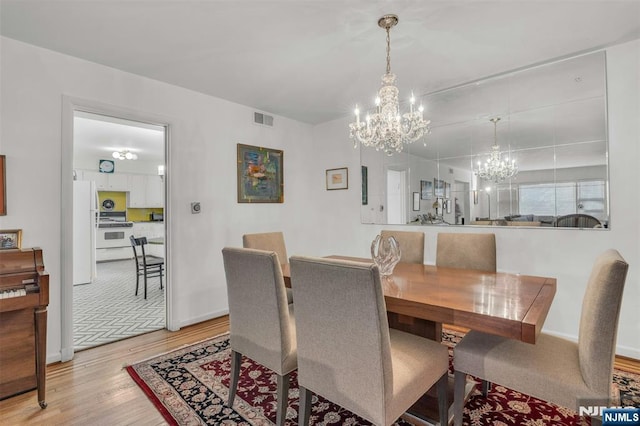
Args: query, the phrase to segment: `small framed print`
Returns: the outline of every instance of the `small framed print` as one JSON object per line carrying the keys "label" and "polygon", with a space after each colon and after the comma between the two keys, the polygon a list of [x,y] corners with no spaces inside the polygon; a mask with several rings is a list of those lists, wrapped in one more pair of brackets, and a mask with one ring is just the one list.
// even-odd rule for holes
{"label": "small framed print", "polygon": [[348,189],[348,168],[345,167],[343,168],[330,169],[326,170],[326,190],[337,190]]}
{"label": "small framed print", "polygon": [[420,211],[420,204],[421,194],[418,192],[413,192],[413,196],[412,211]]}
{"label": "small framed print", "polygon": [[361,166],[362,191],[362,205],[367,205],[368,203],[368,170],[367,166]]}
{"label": "small framed print", "polygon": [[433,183],[430,181],[422,180],[420,181],[421,187],[421,191],[420,193],[421,199],[426,200],[431,199],[433,195]]}
{"label": "small framed print", "polygon": [[17,249],[21,249],[22,230],[0,230],[0,250]]}

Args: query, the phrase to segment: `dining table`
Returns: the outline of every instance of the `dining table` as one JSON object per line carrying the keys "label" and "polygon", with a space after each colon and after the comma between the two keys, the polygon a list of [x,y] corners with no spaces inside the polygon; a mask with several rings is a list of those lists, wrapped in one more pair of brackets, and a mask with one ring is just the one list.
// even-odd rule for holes
{"label": "dining table", "polygon": [[[391,275],[381,277],[387,312],[390,327],[441,342],[443,324],[479,331],[525,342],[529,344],[535,344],[551,306],[556,290],[556,278],[504,272],[493,272],[439,267],[432,265],[405,263],[400,262],[395,267]],[[437,406],[434,402],[432,391],[409,411],[423,419],[437,419]],[[373,263],[372,259],[334,255],[327,258]],[[286,286],[291,287],[291,277],[289,264],[282,264],[282,270]]]}

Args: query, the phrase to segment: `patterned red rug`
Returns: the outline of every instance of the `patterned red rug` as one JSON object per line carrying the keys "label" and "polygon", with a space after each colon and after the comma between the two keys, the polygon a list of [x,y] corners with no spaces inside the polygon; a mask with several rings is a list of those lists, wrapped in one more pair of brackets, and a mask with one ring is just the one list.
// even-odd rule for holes
{"label": "patterned red rug", "polygon": [[[244,356],[234,408],[227,407],[230,366],[230,352],[227,334],[126,367],[129,374],[147,395],[170,425],[272,425],[275,421],[275,409],[276,375]],[[493,386],[487,398],[482,397],[477,386],[472,392],[465,406],[464,425],[525,425],[529,426],[558,425],[589,425],[589,421],[581,418],[572,410],[545,402],[500,386]],[[368,425],[369,423],[340,407],[314,395],[310,424],[327,425]],[[614,385],[619,389],[623,405],[640,406],[640,376],[615,370]],[[290,385],[287,425],[297,425],[298,393],[297,377],[294,371]],[[452,348],[462,335],[455,332],[443,332],[443,342]],[[405,420],[399,420],[396,425],[410,425]]]}

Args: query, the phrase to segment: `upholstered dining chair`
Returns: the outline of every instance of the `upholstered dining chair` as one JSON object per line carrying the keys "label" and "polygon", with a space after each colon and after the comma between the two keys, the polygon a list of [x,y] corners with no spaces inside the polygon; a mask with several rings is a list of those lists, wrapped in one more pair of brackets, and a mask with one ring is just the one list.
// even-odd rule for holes
{"label": "upholstered dining chair", "polygon": [[401,251],[401,257],[400,261],[406,263],[413,263],[424,264],[424,243],[425,235],[423,232],[403,231],[381,230],[381,237],[384,241],[389,237],[393,236],[399,244]]}
{"label": "upholstered dining chair", "polygon": [[436,266],[441,267],[464,269],[469,269],[493,272],[496,272],[496,245],[495,234],[491,233],[476,234],[468,233],[439,233],[437,237],[436,262]]}
{"label": "upholstered dining chair", "polygon": [[616,250],[610,249],[599,256],[593,266],[584,295],[577,343],[572,341],[541,333],[534,345],[497,336],[470,331],[454,348],[455,387],[454,418],[456,426],[462,425],[465,383],[467,374],[491,381],[538,398],[566,407],[576,409],[581,405],[610,406],[612,374],[619,314],[628,265]]}
{"label": "upholstered dining chair", "polygon": [[[261,233],[247,234],[243,235],[243,247],[248,248],[262,250],[272,251],[276,252],[280,263],[288,263],[288,259],[283,232],[270,232],[268,233]],[[289,304],[293,302],[291,289],[287,288],[287,298]]]}
{"label": "upholstered dining chair", "polygon": [[585,214],[571,214],[559,217],[554,221],[553,226],[556,227],[562,227],[585,228],[601,228],[602,226],[600,220],[592,216]]}
{"label": "upholstered dining chair", "polygon": [[237,388],[242,354],[263,365],[277,374],[277,425],[284,425],[287,411],[289,382],[290,373],[297,368],[297,355],[296,332],[293,305],[287,303],[284,281],[278,255],[272,251],[225,247],[222,251],[227,283],[230,322],[231,372],[228,405],[232,408]]}
{"label": "upholstered dining chair", "polygon": [[397,330],[389,329],[383,292],[378,267],[373,264],[339,260],[293,256],[290,260],[292,286],[295,299],[298,340],[298,381],[300,388],[299,424],[308,426],[311,407],[311,391],[378,425],[390,425],[423,395],[430,388],[437,383],[441,424],[447,424],[448,411],[446,394],[448,359],[446,347],[437,342]]}
{"label": "upholstered dining chair", "polygon": [[[141,237],[135,238],[132,234],[130,237],[130,241],[133,251],[136,270],[136,284],[135,295],[138,296],[139,280],[141,276],[143,276],[144,284],[144,299],[147,299],[147,279],[153,277],[159,277],[160,285],[160,289],[163,289],[163,283],[162,279],[164,271],[164,258],[146,255],[145,248],[147,241],[147,237]],[[137,246],[141,250],[138,254]]]}

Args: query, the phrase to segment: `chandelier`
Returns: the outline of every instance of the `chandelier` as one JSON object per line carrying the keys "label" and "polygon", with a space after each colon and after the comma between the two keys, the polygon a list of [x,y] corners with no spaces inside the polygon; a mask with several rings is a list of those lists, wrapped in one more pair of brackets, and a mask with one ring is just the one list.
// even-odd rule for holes
{"label": "chandelier", "polygon": [[514,159],[510,161],[508,155],[502,160],[502,154],[497,143],[497,123],[500,119],[500,117],[496,117],[489,120],[494,123],[494,144],[487,160],[483,165],[479,160],[478,163],[478,168],[475,174],[482,179],[492,181],[495,183],[499,183],[508,178],[515,176],[518,172],[518,168]]}
{"label": "chandelier", "polygon": [[401,115],[398,99],[399,89],[395,86],[396,76],[391,72],[390,61],[390,29],[398,23],[398,17],[394,15],[385,15],[378,20],[378,25],[386,31],[387,54],[386,59],[386,72],[382,77],[382,84],[375,101],[375,112],[366,115],[364,122],[360,120],[360,112],[357,104],[355,109],[356,121],[349,124],[350,138],[354,139],[354,149],[359,142],[366,147],[373,147],[377,150],[382,150],[388,155],[402,151],[404,144],[412,143],[429,132],[429,120],[423,120],[423,109],[422,104],[414,111],[415,98],[412,93],[410,100],[410,110]]}
{"label": "chandelier", "polygon": [[138,158],[136,154],[132,153],[128,150],[117,150],[119,151],[115,151],[112,153],[112,157],[116,159],[123,160],[127,159],[128,160],[137,160],[137,157]]}

